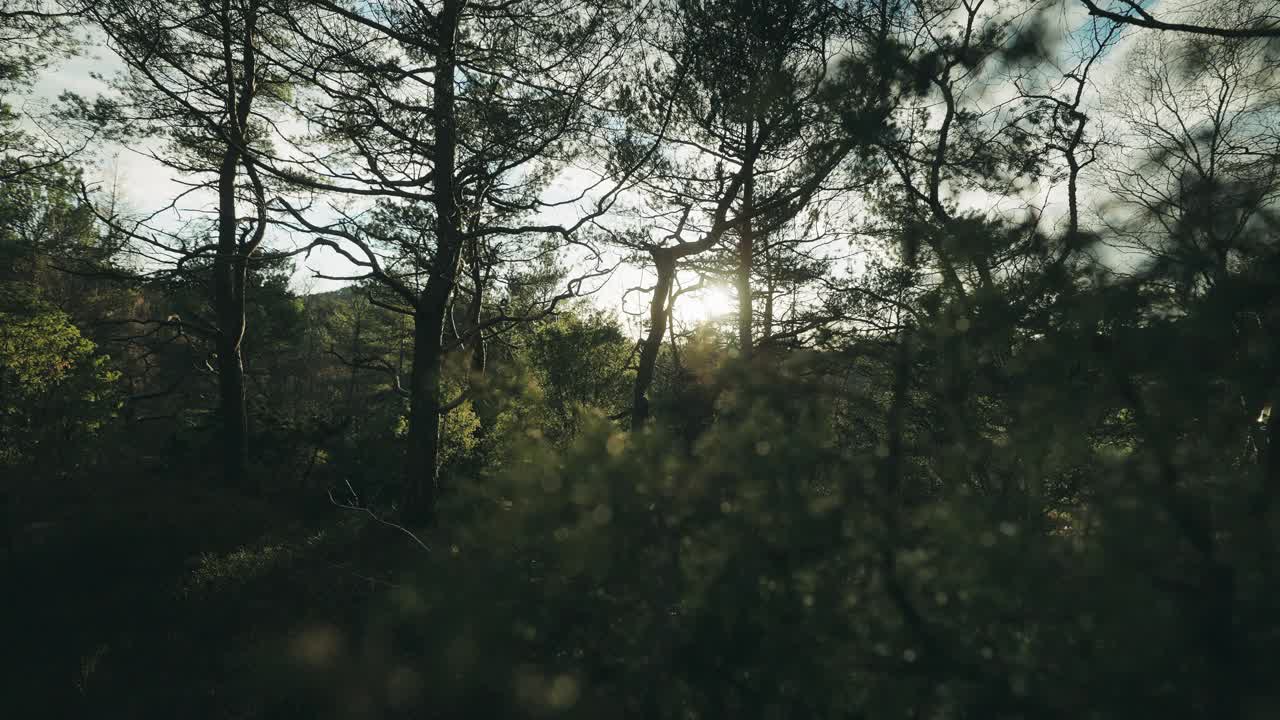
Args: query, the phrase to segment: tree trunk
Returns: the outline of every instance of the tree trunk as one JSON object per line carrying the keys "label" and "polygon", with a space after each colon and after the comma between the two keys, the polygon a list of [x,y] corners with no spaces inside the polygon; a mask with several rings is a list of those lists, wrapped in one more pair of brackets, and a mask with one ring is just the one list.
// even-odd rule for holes
{"label": "tree trunk", "polygon": [[471,241],[471,256],[468,260],[472,290],[471,298],[466,311],[469,339],[465,349],[470,355],[470,388],[480,390],[472,393],[471,401],[478,420],[475,436],[479,441],[487,438],[497,420],[500,409],[493,396],[485,387],[487,367],[487,348],[484,336],[480,329],[484,304],[485,289],[488,281],[486,270],[483,264],[484,259],[483,250],[479,238]]}
{"label": "tree trunk", "polygon": [[[738,302],[738,335],[740,356],[745,360],[750,360],[753,353],[753,301],[751,281],[754,247],[754,231],[752,218],[754,194],[754,184],[753,171],[748,169],[743,184],[742,221],[739,228],[738,259],[736,278],[736,287]],[[749,123],[747,129],[747,147],[753,142],[753,125]]]}
{"label": "tree trunk", "polygon": [[765,302],[763,311],[764,315],[762,323],[762,337],[767,346],[773,335],[774,317],[775,310],[774,306],[777,289],[776,280],[774,275],[771,248],[771,244],[766,242],[763,250],[764,254],[766,285],[766,291]]}
{"label": "tree trunk", "polygon": [[345,402],[345,414],[352,417],[357,413],[354,401],[358,378],[358,370],[357,366],[358,360],[361,356],[361,336],[365,309],[362,305],[361,301],[357,299],[353,304],[354,315],[353,320],[353,337],[350,355],[352,362],[350,367]]}
{"label": "tree trunk", "polygon": [[454,180],[456,156],[455,95],[456,64],[455,41],[461,0],[445,0],[438,17],[436,71],[434,83],[434,105],[435,143],[433,151],[437,246],[426,285],[419,297],[415,313],[414,358],[410,390],[410,422],[401,515],[406,521],[416,523],[430,522],[434,514],[437,490],[443,349],[443,336],[449,300],[455,285],[463,240],[459,225],[460,215]]}
{"label": "tree trunk", "polygon": [[1280,387],[1275,387],[1270,394],[1270,400],[1267,405],[1270,409],[1265,428],[1266,438],[1266,449],[1263,455],[1263,475],[1261,491],[1254,505],[1254,511],[1261,521],[1264,528],[1270,527],[1270,523],[1274,521],[1271,512],[1277,498],[1280,498]]}
{"label": "tree trunk", "polygon": [[248,429],[243,362],[241,346],[245,328],[245,302],[246,262],[239,254],[236,217],[236,182],[240,153],[238,148],[228,147],[224,154],[219,175],[219,201],[218,244],[213,267],[214,308],[219,325],[215,345],[217,355],[224,482],[230,487],[252,490],[248,475]]}
{"label": "tree trunk", "polygon": [[675,276],[676,258],[669,249],[658,248],[650,251],[657,271],[657,282],[651,302],[649,330],[642,344],[633,395],[632,430],[639,430],[650,417],[648,392],[653,380],[656,363],[667,324],[667,303]]}
{"label": "tree trunk", "polygon": [[471,256],[469,262],[470,277],[472,284],[472,295],[467,311],[468,331],[471,335],[466,346],[471,354],[471,370],[475,380],[481,377],[485,374],[487,360],[486,349],[483,333],[479,331],[483,308],[485,279],[480,242],[477,238],[471,242]]}
{"label": "tree trunk", "polygon": [[406,520],[417,522],[430,520],[434,511],[436,493],[438,462],[440,392],[440,377],[443,352],[441,345],[444,315],[430,296],[430,282],[419,300],[420,308],[415,314],[414,356],[410,385],[410,412],[404,495],[402,501],[402,515]]}

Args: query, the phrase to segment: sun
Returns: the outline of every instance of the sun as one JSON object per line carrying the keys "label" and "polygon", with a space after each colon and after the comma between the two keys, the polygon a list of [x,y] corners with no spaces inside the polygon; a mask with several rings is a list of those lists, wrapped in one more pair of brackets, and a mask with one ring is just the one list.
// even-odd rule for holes
{"label": "sun", "polygon": [[682,325],[697,325],[725,318],[735,311],[737,303],[735,294],[729,288],[722,286],[712,286],[700,290],[682,295],[676,299],[673,311],[674,318]]}

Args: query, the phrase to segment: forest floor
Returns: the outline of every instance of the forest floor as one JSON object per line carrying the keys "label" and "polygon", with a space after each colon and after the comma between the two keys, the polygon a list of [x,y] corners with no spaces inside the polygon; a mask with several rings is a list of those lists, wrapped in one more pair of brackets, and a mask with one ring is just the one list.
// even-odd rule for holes
{"label": "forest floor", "polygon": [[7,705],[26,709],[10,717],[178,718],[277,717],[303,713],[303,708],[270,708],[271,699],[263,696],[263,669],[280,669],[292,641],[309,626],[351,627],[362,622],[368,600],[377,583],[371,565],[395,557],[394,540],[343,517],[333,506],[298,508],[297,504],[198,490],[192,477],[146,476],[125,485],[112,479],[110,495],[92,491],[27,504],[44,511],[20,516],[14,551],[1,567],[6,605],[4,643],[9,666],[3,673]]}

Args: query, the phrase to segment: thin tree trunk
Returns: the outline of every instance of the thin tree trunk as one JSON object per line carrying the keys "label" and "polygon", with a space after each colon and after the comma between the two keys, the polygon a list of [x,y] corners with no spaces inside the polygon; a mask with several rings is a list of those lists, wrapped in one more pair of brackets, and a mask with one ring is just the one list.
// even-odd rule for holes
{"label": "thin tree trunk", "polygon": [[488,437],[497,420],[500,408],[490,393],[484,390],[487,368],[487,345],[483,334],[480,330],[488,275],[484,264],[483,247],[478,239],[471,242],[472,255],[469,261],[472,295],[467,311],[467,319],[470,335],[467,348],[470,354],[470,387],[482,389],[472,394],[471,401],[479,424],[474,433],[478,441]]}
{"label": "thin tree trunk", "polygon": [[356,412],[354,401],[358,377],[357,361],[361,356],[361,335],[365,309],[358,298],[353,304],[354,315],[353,320],[353,337],[350,355],[353,363],[349,369],[349,375],[345,401],[346,412],[347,416],[353,416]]}
{"label": "thin tree trunk", "polygon": [[772,339],[774,322],[774,307],[777,285],[773,270],[772,253],[772,246],[767,239],[763,248],[763,255],[765,267],[766,293],[763,311],[762,328],[762,337],[766,344]]}
{"label": "thin tree trunk", "polygon": [[445,0],[437,21],[437,68],[434,81],[434,121],[436,134],[433,161],[437,246],[426,284],[419,297],[415,313],[414,360],[410,388],[410,423],[401,513],[406,521],[420,523],[431,520],[434,514],[437,493],[440,432],[441,382],[443,358],[443,336],[449,299],[455,285],[463,238],[459,228],[460,215],[454,182],[456,154],[455,99],[456,58],[455,37],[459,20],[460,0]]}
{"label": "thin tree trunk", "polygon": [[241,150],[229,146],[224,154],[219,175],[219,214],[218,243],[213,270],[214,305],[219,327],[215,345],[217,355],[224,480],[227,486],[252,490],[248,481],[248,427],[243,362],[241,346],[245,328],[245,301],[244,294],[246,264],[239,254],[236,217],[236,180]]}
{"label": "thin tree trunk", "polygon": [[1263,455],[1264,466],[1261,491],[1254,506],[1254,511],[1266,528],[1272,521],[1271,512],[1276,500],[1280,495],[1280,387],[1271,390],[1271,399],[1267,406],[1271,408],[1266,424],[1266,449]]}
{"label": "thin tree trunk", "polygon": [[657,274],[657,282],[650,305],[650,320],[648,332],[642,344],[633,395],[632,430],[639,430],[650,417],[650,407],[648,393],[654,377],[656,362],[667,326],[668,315],[667,304],[674,280],[677,259],[669,249],[658,248],[651,251]]}
{"label": "thin tree trunk", "polygon": [[263,186],[251,163],[245,165],[256,196],[258,219],[251,238],[246,242],[239,237],[236,195],[239,166],[245,159],[245,139],[256,88],[256,55],[254,44],[259,9],[256,0],[252,0],[245,9],[241,61],[238,72],[232,60],[232,41],[231,4],[224,0],[221,13],[228,119],[227,133],[218,179],[218,241],[213,267],[213,289],[214,311],[218,321],[218,332],[215,341],[218,363],[221,424],[225,484],[255,492],[261,489],[248,475],[248,422],[242,344],[246,328],[245,308],[248,259],[262,241],[265,232],[266,214]]}
{"label": "thin tree trunk", "polygon": [[471,371],[476,378],[482,377],[486,369],[486,348],[483,335],[479,330],[483,307],[485,280],[482,263],[480,241],[476,238],[471,245],[471,257],[469,261],[470,278],[472,283],[472,295],[467,311],[468,331],[471,335],[466,346],[471,352]]}
{"label": "thin tree trunk", "polygon": [[[753,170],[748,169],[743,184],[743,198],[742,213],[744,218],[739,227],[738,262],[736,284],[738,303],[738,335],[740,356],[745,360],[749,360],[753,353],[753,300],[751,282],[754,249],[753,224],[752,218],[754,195],[754,183]],[[747,123],[747,148],[754,142],[754,123]]]}
{"label": "thin tree trunk", "polygon": [[420,299],[421,308],[415,313],[414,359],[410,383],[410,412],[404,495],[402,502],[402,515],[408,520],[418,522],[429,520],[434,510],[436,490],[439,434],[440,380],[442,350],[443,312],[438,310],[425,290]]}

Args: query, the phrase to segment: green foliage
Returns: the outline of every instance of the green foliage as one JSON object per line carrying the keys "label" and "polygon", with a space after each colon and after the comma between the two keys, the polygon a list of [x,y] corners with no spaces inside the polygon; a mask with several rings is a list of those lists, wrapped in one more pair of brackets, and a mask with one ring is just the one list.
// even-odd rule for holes
{"label": "green foliage", "polygon": [[528,334],[526,355],[542,396],[537,400],[546,416],[543,432],[552,438],[565,442],[576,436],[582,411],[591,408],[611,416],[626,407],[632,374],[625,369],[633,345],[625,339],[617,325],[598,312],[565,313]]}
{"label": "green foliage", "polygon": [[64,313],[53,309],[22,316],[0,312],[0,373],[4,374],[4,387],[19,398],[37,396],[62,383],[71,372],[88,359],[94,349],[93,343],[81,336],[79,331]]}
{"label": "green foliage", "polygon": [[83,442],[100,431],[119,409],[119,398],[114,386],[120,375],[112,369],[106,356],[96,355],[94,343],[84,337],[64,312],[36,305],[21,313],[0,312],[0,461],[7,465],[44,461],[56,466],[75,461],[59,451],[59,445],[73,439]]}
{"label": "green foliage", "polygon": [[0,172],[20,172],[16,179],[0,186],[0,276],[0,461],[7,465],[43,466],[42,471],[51,475],[84,460],[60,451],[58,445],[73,440],[85,440],[99,433],[119,410],[118,371],[94,341],[85,335],[70,311],[94,306],[93,292],[66,281],[49,268],[56,258],[76,257],[95,248],[98,238],[89,212],[72,192],[79,175],[66,167],[35,168],[7,158],[0,161]]}
{"label": "green foliage", "polygon": [[317,533],[297,543],[283,543],[267,544],[257,547],[242,547],[225,554],[204,553],[200,556],[197,567],[191,574],[182,592],[189,594],[208,594],[233,592],[255,579],[287,568],[325,540],[324,533]]}

